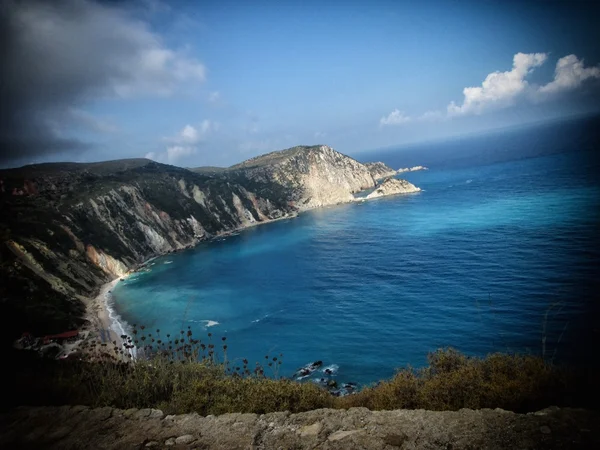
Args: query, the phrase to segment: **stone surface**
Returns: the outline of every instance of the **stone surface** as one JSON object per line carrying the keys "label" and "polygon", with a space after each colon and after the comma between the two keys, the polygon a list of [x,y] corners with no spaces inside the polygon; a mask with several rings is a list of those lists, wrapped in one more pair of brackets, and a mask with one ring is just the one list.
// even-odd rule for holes
{"label": "stone surface", "polygon": [[[301,437],[314,436],[318,435],[322,427],[320,423],[314,423],[314,424],[302,427],[300,431],[300,433]],[[274,422],[270,422],[269,426],[271,428],[275,427]]]}
{"label": "stone surface", "polygon": [[188,434],[175,438],[175,444],[180,445],[184,445],[189,444],[195,441],[196,440],[194,436],[189,434]]}
{"label": "stone surface", "polygon": [[370,163],[365,163],[365,165],[368,169],[375,180],[377,180],[396,175],[398,172],[386,165],[382,162],[374,162]]}
{"label": "stone surface", "polygon": [[138,418],[113,409],[108,418],[105,409],[84,411],[57,407],[29,408],[22,407],[0,415],[0,448],[73,449],[89,448],[110,449],[154,448],[171,447],[181,449],[289,449],[426,449],[571,449],[600,448],[600,413],[586,410],[550,408],[537,413],[520,414],[499,410],[462,410],[454,412],[439,412],[418,410],[370,411],[364,408],[354,408],[347,410],[333,410],[323,409],[297,414],[281,413],[257,414],[231,414],[203,417],[193,414],[175,416],[170,420],[151,414]]}

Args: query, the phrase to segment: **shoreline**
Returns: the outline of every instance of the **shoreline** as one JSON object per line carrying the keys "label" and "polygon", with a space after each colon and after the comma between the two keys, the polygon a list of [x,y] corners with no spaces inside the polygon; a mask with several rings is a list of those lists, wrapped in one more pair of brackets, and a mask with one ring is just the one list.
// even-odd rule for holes
{"label": "shoreline", "polygon": [[[110,343],[116,340],[119,348],[122,348],[122,341],[121,337],[123,328],[121,324],[117,321],[113,322],[114,309],[108,304],[110,296],[110,291],[115,287],[122,277],[118,277],[102,285],[101,286],[98,295],[92,298],[88,305],[86,317],[90,323],[91,330],[98,334],[98,337],[101,343]],[[114,326],[118,323],[118,327]]]}
{"label": "shoreline", "polygon": [[[279,221],[297,218],[301,213],[316,209],[320,209],[345,204],[350,204],[376,199],[354,198],[351,201],[302,210],[289,215],[263,221],[256,221],[234,229],[221,232],[207,238],[201,239],[194,243],[183,248],[155,255],[142,262],[122,276],[117,276],[112,280],[100,286],[99,294],[91,299],[86,309],[86,317],[91,324],[91,330],[97,332],[101,342],[106,343],[116,342],[119,349],[123,349],[123,342],[122,335],[128,335],[126,330],[127,326],[116,312],[111,304],[111,296],[110,292],[122,280],[146,267],[152,261],[160,257],[195,248],[202,242],[209,242],[228,237],[243,230]],[[130,352],[135,359],[136,352],[135,348]]]}
{"label": "shoreline", "polygon": [[[124,275],[118,276],[106,283],[100,286],[99,291],[97,295],[89,298],[86,307],[86,318],[90,325],[84,328],[97,334],[96,338],[102,343],[112,344],[115,340],[119,349],[123,349],[123,342],[122,335],[130,335],[127,331],[128,324],[122,320],[111,303],[112,297],[110,293],[120,281],[124,280],[133,274],[148,266],[149,263],[158,258],[194,248],[199,244],[203,242],[209,242],[226,237],[249,228],[274,222],[298,217],[298,213],[295,214],[259,222],[255,222],[232,230],[225,231],[208,238],[200,240],[194,244],[183,248],[160,254],[151,257],[139,264]],[[136,354],[135,346],[131,351],[132,357],[135,358]]]}

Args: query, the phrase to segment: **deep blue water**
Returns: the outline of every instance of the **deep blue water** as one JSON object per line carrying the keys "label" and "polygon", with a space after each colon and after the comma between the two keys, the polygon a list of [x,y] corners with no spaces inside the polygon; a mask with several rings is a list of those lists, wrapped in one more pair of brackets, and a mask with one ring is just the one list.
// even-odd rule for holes
{"label": "deep blue water", "polygon": [[[599,338],[599,264],[600,184],[596,142],[569,141],[568,132],[561,139],[538,128],[519,132],[522,152],[515,136],[512,155],[502,152],[500,162],[478,161],[473,165],[449,163],[435,143],[420,150],[432,170],[401,175],[424,190],[420,193],[322,209],[302,214],[298,218],[254,227],[222,241],[205,243],[192,250],[154,260],[150,272],[137,274],[117,285],[113,292],[118,312],[127,323],[144,323],[148,328],[177,331],[190,325],[201,339],[210,330],[216,339],[226,335],[230,358],[247,358],[252,362],[283,353],[282,375],[288,375],[314,359],[339,366],[338,380],[369,383],[391,376],[396,368],[408,365],[423,366],[428,352],[448,345],[474,356],[496,351],[541,353],[544,321],[546,325],[546,357],[581,365],[594,364],[589,352]],[[448,144],[484,153],[490,136],[472,138]],[[402,152],[388,150],[370,159],[382,159],[396,167],[405,166]],[[532,155],[531,145],[537,145],[537,157],[522,158],[523,154]],[[430,152],[438,154],[438,168]]]}

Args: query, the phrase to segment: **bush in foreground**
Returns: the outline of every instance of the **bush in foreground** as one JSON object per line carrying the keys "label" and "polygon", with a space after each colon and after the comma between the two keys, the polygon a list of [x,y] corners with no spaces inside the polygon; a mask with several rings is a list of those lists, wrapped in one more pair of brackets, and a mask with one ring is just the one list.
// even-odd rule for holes
{"label": "bush in foreground", "polygon": [[203,415],[236,412],[264,413],[278,411],[300,412],[320,408],[366,407],[372,410],[407,409],[456,410],[463,408],[500,408],[520,412],[533,411],[553,405],[562,406],[597,407],[589,401],[597,389],[593,374],[576,373],[544,362],[541,357],[503,354],[492,354],[484,358],[470,358],[452,349],[442,349],[430,354],[428,367],[417,370],[409,368],[399,370],[394,377],[345,397],[336,397],[313,383],[301,383],[290,380],[265,376],[265,370],[258,365],[252,370],[248,370],[248,362],[244,360],[243,367],[233,368],[226,362],[219,362],[214,358],[214,346],[205,348],[213,351],[209,359],[189,351],[192,347],[179,348],[179,353],[155,353],[147,359],[141,358],[132,363],[121,362],[113,357],[102,358],[94,357],[94,361],[59,361],[34,358],[20,353],[16,363],[18,404],[83,404],[95,407],[108,406],[123,408],[160,408],[166,413],[181,413],[196,412]]}

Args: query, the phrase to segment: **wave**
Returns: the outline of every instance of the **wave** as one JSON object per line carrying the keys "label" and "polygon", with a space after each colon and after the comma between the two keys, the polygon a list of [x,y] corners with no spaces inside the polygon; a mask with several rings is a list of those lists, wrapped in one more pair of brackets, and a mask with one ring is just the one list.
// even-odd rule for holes
{"label": "wave", "polygon": [[191,319],[186,322],[196,323],[200,323],[204,324],[204,328],[207,328],[215,326],[220,325],[220,322],[212,320],[195,320]]}
{"label": "wave", "polygon": [[274,313],[268,313],[261,317],[257,319],[251,321],[251,323],[257,323],[268,318],[273,315],[276,314],[280,313],[284,311],[284,309],[282,309],[277,311]]}
{"label": "wave", "polygon": [[[105,308],[108,314],[109,324],[109,329],[115,333],[122,342],[121,336],[125,335],[129,336],[133,334],[129,331],[131,327],[129,325],[116,311],[114,305],[114,298],[109,290],[104,295],[104,300]],[[136,358],[137,354],[137,349],[135,346],[130,350],[131,352],[132,358]]]}
{"label": "wave", "polygon": [[320,371],[324,373],[324,374],[332,376],[337,374],[338,370],[339,370],[339,366],[335,364],[332,364],[325,367]]}

